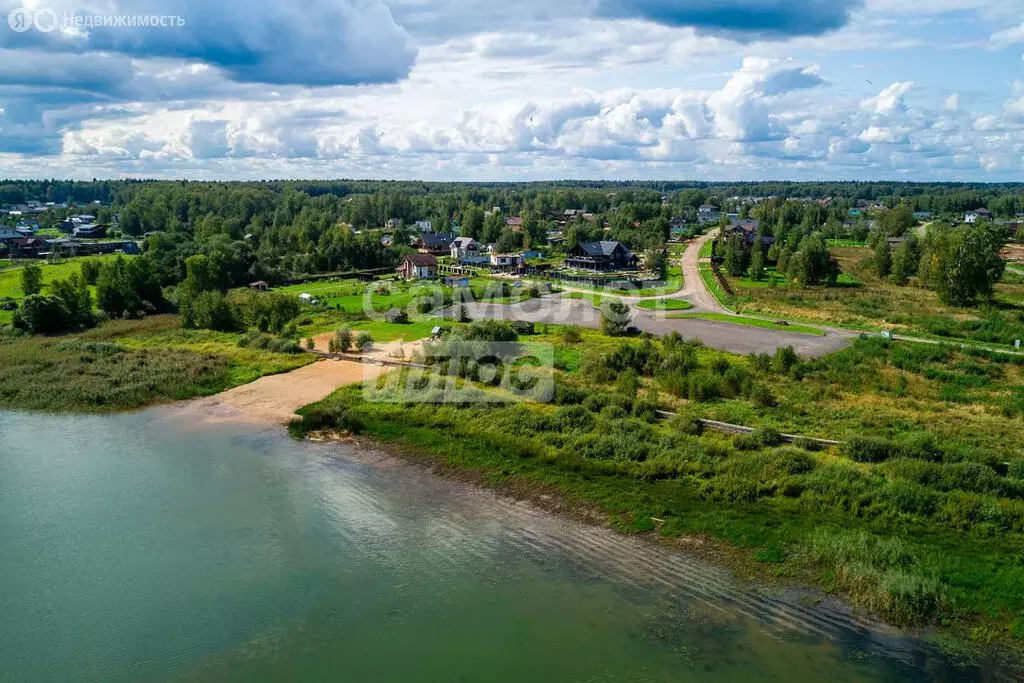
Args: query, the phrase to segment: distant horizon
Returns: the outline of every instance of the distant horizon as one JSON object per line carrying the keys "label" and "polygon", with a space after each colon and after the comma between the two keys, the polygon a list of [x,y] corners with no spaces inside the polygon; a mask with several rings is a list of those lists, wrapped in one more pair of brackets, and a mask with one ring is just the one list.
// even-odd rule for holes
{"label": "distant horizon", "polygon": [[437,185],[474,185],[483,186],[506,185],[539,185],[568,183],[602,185],[650,185],[661,184],[687,186],[724,186],[775,184],[802,185],[846,185],[851,184],[874,185],[882,184],[912,185],[987,186],[997,187],[1024,186],[1024,180],[931,180],[881,179],[870,180],[856,179],[819,179],[797,180],[774,178],[751,180],[646,179],[639,178],[629,179],[577,178],[568,177],[525,180],[435,180],[420,178],[361,178],[340,176],[327,178],[305,177],[235,178],[141,177],[106,177],[84,178],[57,177],[13,178],[0,178],[0,185],[24,183],[159,182],[174,183],[207,183],[211,184],[238,183],[417,183]]}
{"label": "distant horizon", "polygon": [[82,0],[0,0],[0,50],[0,169],[15,178],[148,178],[221,181],[303,177],[505,182],[597,177],[659,179],[714,177],[716,182],[762,182],[773,178],[932,182],[1024,182],[1024,33],[1020,3],[995,0],[639,0],[514,0],[309,0],[296,8],[265,0],[199,6],[185,0],[124,0],[99,8]]}

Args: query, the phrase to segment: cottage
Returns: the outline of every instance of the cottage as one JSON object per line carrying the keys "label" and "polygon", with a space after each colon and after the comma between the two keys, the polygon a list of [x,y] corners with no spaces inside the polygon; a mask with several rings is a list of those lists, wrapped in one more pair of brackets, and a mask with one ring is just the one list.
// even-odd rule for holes
{"label": "cottage", "polygon": [[269,291],[269,286],[267,282],[261,280],[253,282],[248,285],[251,290],[260,291]]}
{"label": "cottage", "polygon": [[705,204],[698,207],[698,222],[701,224],[718,221],[720,214],[718,208],[710,204]]}
{"label": "cottage", "polygon": [[504,271],[508,272],[517,270],[525,265],[525,257],[520,253],[504,253],[492,252],[490,255],[490,264],[492,269]]}
{"label": "cottage", "polygon": [[434,230],[433,224],[431,220],[418,220],[415,224],[417,230],[422,233],[432,233]]}
{"label": "cottage", "polygon": [[421,233],[414,241],[419,252],[423,254],[429,254],[437,256],[449,254],[451,250],[451,246],[454,241],[454,236],[449,233],[438,234],[432,233]]}
{"label": "cottage", "polygon": [[967,212],[964,218],[964,223],[972,224],[976,223],[980,220],[991,220],[992,214],[985,208],[980,208],[975,211]]}
{"label": "cottage", "polygon": [[8,241],[17,239],[20,237],[22,237],[16,229],[5,226],[0,226],[0,241]]}
{"label": "cottage", "polygon": [[452,258],[459,260],[468,256],[476,256],[480,248],[479,243],[474,239],[470,237],[458,237],[452,241],[450,252]]}
{"label": "cottage", "polygon": [[598,271],[621,270],[635,267],[638,260],[625,245],[616,241],[602,241],[596,242],[581,243],[575,248],[571,250],[564,263],[566,268]]}
{"label": "cottage", "polygon": [[933,216],[932,212],[922,211],[918,211],[913,214],[914,218],[920,220],[930,220]]}
{"label": "cottage", "polygon": [[512,217],[505,219],[505,225],[510,228],[514,232],[521,232],[523,228],[524,224],[524,219],[521,217]]}
{"label": "cottage", "polygon": [[91,224],[80,224],[72,230],[73,237],[89,239],[96,239],[105,237],[107,230],[106,226]]}
{"label": "cottage", "polygon": [[396,270],[399,276],[406,280],[425,279],[432,279],[436,277],[437,269],[437,258],[432,254],[419,253],[421,254],[415,254],[407,255]]}
{"label": "cottage", "polygon": [[[744,241],[747,246],[752,246],[755,242],[759,226],[759,221],[755,220],[737,220],[731,222],[725,229],[723,235],[741,235]],[[775,237],[771,236],[762,236],[762,245],[772,245],[775,241]]]}

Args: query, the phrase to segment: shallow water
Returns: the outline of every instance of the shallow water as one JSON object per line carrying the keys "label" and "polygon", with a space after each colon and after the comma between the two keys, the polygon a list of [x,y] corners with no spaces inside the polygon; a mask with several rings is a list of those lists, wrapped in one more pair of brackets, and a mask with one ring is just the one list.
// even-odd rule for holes
{"label": "shallow water", "polygon": [[0,681],[279,681],[731,681],[975,680],[993,674],[956,668],[926,645],[792,595],[765,595],[692,557],[565,520],[347,445],[296,443],[279,429],[229,422],[211,423],[179,409],[156,409],[128,416],[77,417],[0,413]]}

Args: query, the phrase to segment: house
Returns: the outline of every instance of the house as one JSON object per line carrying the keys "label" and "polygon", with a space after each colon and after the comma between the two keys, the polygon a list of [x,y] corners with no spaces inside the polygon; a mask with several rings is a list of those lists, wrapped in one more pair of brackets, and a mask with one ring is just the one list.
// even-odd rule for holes
{"label": "house", "polygon": [[718,208],[709,204],[705,204],[698,207],[698,222],[701,224],[718,221],[720,214]]}
{"label": "house", "polygon": [[433,254],[425,253],[411,254],[406,256],[396,270],[399,276],[406,280],[425,279],[432,279],[436,277],[437,271],[437,259]]}
{"label": "house", "polygon": [[[723,235],[727,236],[737,234],[742,236],[747,246],[752,246],[755,242],[759,226],[759,221],[755,220],[734,220],[723,230]],[[775,241],[775,237],[771,236],[762,236],[762,244],[767,245],[772,245]]]}
{"label": "house", "polygon": [[932,212],[922,211],[918,211],[913,214],[914,218],[920,220],[930,220],[933,216]]}
{"label": "house", "polygon": [[970,224],[975,223],[982,219],[991,220],[992,214],[985,208],[980,208],[975,211],[967,212],[964,217],[964,222]]}
{"label": "house", "polygon": [[523,254],[519,253],[499,253],[495,252],[490,254],[490,264],[493,269],[505,271],[510,271],[517,270],[525,264],[525,258]]}
{"label": "house", "polygon": [[434,229],[433,224],[431,220],[420,220],[415,222],[415,226],[418,231],[422,233],[432,233]]}
{"label": "house", "polygon": [[480,247],[479,243],[474,239],[470,237],[458,237],[452,241],[450,252],[452,258],[459,260],[468,256],[476,256]]}
{"label": "house", "polygon": [[449,233],[436,233],[425,232],[417,236],[414,242],[419,252],[425,254],[429,254],[437,256],[449,254],[455,237]]}
{"label": "house", "polygon": [[625,245],[616,241],[602,241],[582,243],[570,251],[564,263],[566,268],[597,271],[618,270],[633,268],[637,265],[638,260]]}
{"label": "house", "polygon": [[26,258],[32,258],[37,257],[44,253],[49,251],[49,246],[45,240],[38,238],[33,238],[19,238],[4,242],[9,250],[11,255]]}
{"label": "house", "polygon": [[16,229],[8,226],[0,226],[0,241],[10,240],[14,240],[22,237]]}
{"label": "house", "polygon": [[267,282],[261,280],[253,282],[248,285],[249,288],[256,291],[269,291],[269,286]]}
{"label": "house", "polygon": [[78,238],[95,239],[105,237],[107,229],[106,226],[91,224],[81,224],[74,228],[72,232],[73,236]]}
{"label": "house", "polygon": [[393,218],[387,220],[385,224],[385,231],[394,231],[400,229],[402,225],[402,220],[399,218]]}
{"label": "house", "polygon": [[514,232],[521,232],[523,228],[524,223],[524,219],[521,217],[512,217],[505,219],[505,225],[510,228]]}

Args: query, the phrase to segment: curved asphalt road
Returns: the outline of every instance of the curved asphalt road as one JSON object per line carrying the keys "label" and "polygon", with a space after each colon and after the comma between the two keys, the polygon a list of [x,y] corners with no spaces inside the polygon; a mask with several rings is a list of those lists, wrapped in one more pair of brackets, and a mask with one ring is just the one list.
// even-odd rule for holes
{"label": "curved asphalt road", "polygon": [[[708,347],[739,354],[760,353],[773,353],[780,347],[791,346],[802,356],[815,357],[834,352],[848,345],[859,333],[824,327],[825,335],[820,336],[691,318],[673,318],[679,311],[650,311],[635,306],[641,297],[623,296],[618,298],[632,307],[633,324],[641,330],[659,336],[676,331],[686,338],[698,338]],[[472,319],[486,318],[505,319],[550,324],[567,324],[596,329],[601,327],[602,313],[585,300],[568,299],[559,294],[529,300],[513,305],[482,303],[466,304],[467,311]],[[731,314],[706,287],[699,273],[699,253],[702,246],[714,236],[714,232],[691,241],[681,260],[684,283],[682,290],[657,298],[666,299],[685,299],[694,305],[687,313],[714,313]],[[454,318],[454,307],[441,312],[444,318]],[[593,292],[564,286],[565,291]]]}

